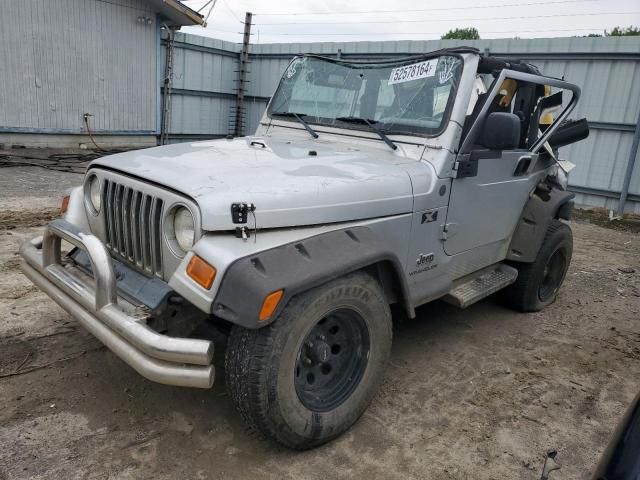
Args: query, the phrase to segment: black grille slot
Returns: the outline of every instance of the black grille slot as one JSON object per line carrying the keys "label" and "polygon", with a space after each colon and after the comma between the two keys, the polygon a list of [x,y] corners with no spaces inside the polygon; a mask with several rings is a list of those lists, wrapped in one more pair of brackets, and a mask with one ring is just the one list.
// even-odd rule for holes
{"label": "black grille slot", "polygon": [[105,180],[103,191],[104,218],[107,248],[121,259],[149,273],[162,277],[163,272],[161,235],[161,223],[163,207],[163,200],[110,180]]}

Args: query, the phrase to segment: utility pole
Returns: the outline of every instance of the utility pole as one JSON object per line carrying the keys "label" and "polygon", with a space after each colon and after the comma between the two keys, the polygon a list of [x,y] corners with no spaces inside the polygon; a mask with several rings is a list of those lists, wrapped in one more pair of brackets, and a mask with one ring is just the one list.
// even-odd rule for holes
{"label": "utility pole", "polygon": [[631,148],[627,164],[620,196],[619,199],[617,211],[617,217],[622,218],[624,213],[624,209],[626,202],[637,156],[640,142],[640,112],[639,112]]}
{"label": "utility pole", "polygon": [[244,25],[244,29],[242,47],[239,58],[238,79],[236,98],[234,132],[234,136],[244,136],[245,113],[244,108],[244,100],[246,88],[249,59],[249,49],[251,32],[252,16],[252,12],[246,12]]}
{"label": "utility pole", "polygon": [[171,103],[171,93],[173,81],[174,42],[175,34],[173,27],[167,27],[167,34],[168,34],[166,46],[165,69],[162,90],[162,113],[161,120],[160,145],[164,145],[167,143],[170,129]]}

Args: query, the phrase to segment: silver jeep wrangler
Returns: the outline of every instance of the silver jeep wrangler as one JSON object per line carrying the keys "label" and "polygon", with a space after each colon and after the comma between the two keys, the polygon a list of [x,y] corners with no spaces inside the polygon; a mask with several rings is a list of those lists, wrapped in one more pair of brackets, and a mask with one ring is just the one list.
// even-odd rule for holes
{"label": "silver jeep wrangler", "polygon": [[[73,190],[64,218],[49,223],[43,235],[22,245],[22,269],[29,278],[126,363],[150,380],[170,385],[209,388],[214,383],[213,343],[206,334],[185,333],[185,326],[214,326],[228,333],[225,367],[227,391],[251,427],[286,446],[301,449],[317,446],[343,433],[363,414],[382,380],[392,341],[391,304],[397,304],[412,318],[419,305],[441,298],[463,308],[499,290],[504,300],[520,311],[537,311],[555,300],[572,257],[572,233],[565,222],[572,210],[572,194],[566,191],[568,163],[557,159],[558,148],[588,136],[586,120],[566,120],[579,99],[579,87],[541,74],[532,65],[484,56],[473,48],[455,48],[394,60],[351,61],[312,55],[298,56],[289,64],[254,136],[177,144],[103,157],[89,165],[82,186]],[[62,240],[74,247],[62,254]]]}

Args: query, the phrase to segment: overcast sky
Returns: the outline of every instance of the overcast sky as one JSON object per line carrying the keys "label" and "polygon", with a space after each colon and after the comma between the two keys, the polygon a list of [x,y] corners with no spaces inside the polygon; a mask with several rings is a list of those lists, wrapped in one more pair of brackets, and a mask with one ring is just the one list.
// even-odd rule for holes
{"label": "overcast sky", "polygon": [[[437,39],[449,29],[459,27],[477,27],[482,38],[539,38],[571,36],[598,33],[616,26],[640,25],[640,0],[447,0],[437,1],[397,0],[317,0],[313,1],[293,0],[217,0],[206,27],[183,27],[182,31],[240,43],[245,11],[253,12],[252,43],[280,43],[326,41],[392,40],[405,39],[422,40]],[[208,0],[186,0],[185,4],[197,11]],[[207,14],[209,6],[201,12]]]}

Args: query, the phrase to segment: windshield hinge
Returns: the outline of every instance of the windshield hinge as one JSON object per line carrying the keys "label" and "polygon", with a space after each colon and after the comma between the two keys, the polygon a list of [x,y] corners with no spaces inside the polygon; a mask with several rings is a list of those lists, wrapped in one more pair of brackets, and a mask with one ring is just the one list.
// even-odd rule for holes
{"label": "windshield hinge", "polygon": [[463,160],[459,160],[455,161],[453,169],[454,171],[454,178],[462,178],[473,177],[477,176],[478,170],[478,159],[469,157]]}

